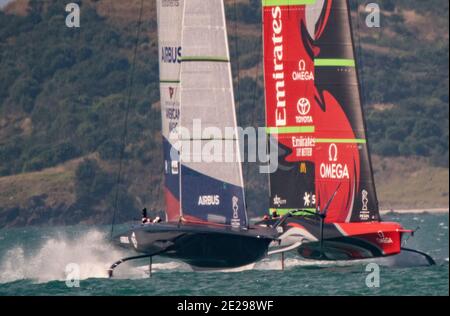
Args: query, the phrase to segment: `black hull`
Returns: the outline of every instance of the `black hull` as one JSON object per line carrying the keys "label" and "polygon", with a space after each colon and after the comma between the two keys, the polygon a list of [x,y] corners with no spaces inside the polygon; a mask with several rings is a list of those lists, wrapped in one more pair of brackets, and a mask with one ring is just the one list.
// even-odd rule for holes
{"label": "black hull", "polygon": [[133,249],[137,252],[150,255],[155,254],[184,261],[193,267],[215,269],[238,268],[255,262],[266,256],[269,244],[274,240],[275,234],[272,230],[259,227],[251,228],[247,230],[198,225],[191,225],[171,223],[149,224],[137,226],[127,232],[116,237],[116,241],[120,246]]}

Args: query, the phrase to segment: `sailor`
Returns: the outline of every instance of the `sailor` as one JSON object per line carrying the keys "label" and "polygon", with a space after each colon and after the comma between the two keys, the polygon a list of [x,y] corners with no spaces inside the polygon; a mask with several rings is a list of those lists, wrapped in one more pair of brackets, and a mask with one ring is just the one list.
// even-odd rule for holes
{"label": "sailor", "polygon": [[145,207],[142,211],[142,224],[143,224],[151,223],[152,222],[151,217],[150,219],[147,215],[147,210]]}
{"label": "sailor", "polygon": [[160,223],[162,221],[160,217],[158,216],[154,218],[156,219],[153,220],[153,223]]}
{"label": "sailor", "polygon": [[280,217],[276,210],[273,210],[272,214],[272,218],[275,219]]}

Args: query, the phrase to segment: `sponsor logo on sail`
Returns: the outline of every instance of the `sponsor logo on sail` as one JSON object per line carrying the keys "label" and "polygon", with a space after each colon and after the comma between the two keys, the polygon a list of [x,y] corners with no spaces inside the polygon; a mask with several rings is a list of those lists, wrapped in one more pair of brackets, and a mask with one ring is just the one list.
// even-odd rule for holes
{"label": "sponsor logo on sail", "polygon": [[201,195],[203,196],[199,196],[198,203],[198,205],[205,206],[216,206],[220,205],[220,196],[218,195]]}
{"label": "sponsor logo on sail", "polygon": [[307,174],[307,166],[305,162],[304,162],[300,163],[299,173],[300,172],[302,174]]}
{"label": "sponsor logo on sail", "polygon": [[337,145],[335,144],[331,144],[329,147],[329,161],[334,162],[336,162],[338,157],[338,152]]}
{"label": "sponsor logo on sail", "polygon": [[166,118],[172,120],[177,120],[179,119],[180,111],[178,108],[167,108],[166,111]]}
{"label": "sponsor logo on sail", "polygon": [[179,172],[178,161],[172,161],[171,164],[171,171],[173,175],[177,175]]}
{"label": "sponsor logo on sail", "polygon": [[382,231],[379,231],[378,234],[378,238],[376,239],[378,243],[383,244],[392,244],[393,242],[393,241],[390,237],[386,237]]}
{"label": "sponsor logo on sail", "polygon": [[307,123],[311,123],[314,121],[313,120],[312,116],[308,115],[309,114],[311,109],[311,105],[310,101],[306,98],[300,98],[297,103],[297,110],[300,115],[296,117],[296,121],[298,124]]}
{"label": "sponsor logo on sail", "polygon": [[178,123],[180,115],[180,108],[168,107],[165,109],[165,114],[166,118],[169,122],[169,132],[171,132],[175,130],[178,125]]}
{"label": "sponsor logo on sail", "polygon": [[298,71],[296,71],[292,72],[292,79],[295,81],[313,81],[314,79],[314,75],[312,71],[310,71],[306,70],[306,63],[303,59],[299,61],[298,67]]}
{"label": "sponsor logo on sail", "polygon": [[235,196],[233,196],[232,201],[233,217],[231,221],[231,223],[232,227],[236,227],[234,228],[240,227],[240,222],[239,215],[238,210],[239,212],[239,198]]}
{"label": "sponsor logo on sail", "polygon": [[314,137],[310,137],[310,136],[306,137],[302,136],[298,137],[299,136],[293,136],[291,140],[292,140],[292,147],[295,148],[297,158],[298,157],[312,157],[313,155],[313,149],[315,146],[316,142]]}
{"label": "sponsor logo on sail", "polygon": [[350,178],[347,164],[342,164],[338,162],[338,149],[336,144],[330,144],[329,149],[329,163],[322,163],[320,166],[320,174],[321,178],[328,179],[348,179]]}
{"label": "sponsor logo on sail", "polygon": [[180,0],[162,0],[162,7],[179,7],[180,5]]}
{"label": "sponsor logo on sail", "polygon": [[273,204],[278,207],[282,207],[281,206],[286,204],[287,203],[286,199],[283,199],[277,195],[275,195],[275,197],[273,199]]}
{"label": "sponsor logo on sail", "polygon": [[182,48],[180,47],[169,47],[163,46],[161,49],[161,61],[164,63],[168,63],[172,64],[181,63],[181,52]]}
{"label": "sponsor logo on sail", "polygon": [[362,209],[363,211],[367,211],[368,209],[368,201],[369,203],[368,196],[368,191],[364,190],[362,190],[362,205],[363,203]]}
{"label": "sponsor logo on sail", "polygon": [[303,199],[304,201],[304,206],[307,207],[315,206],[316,204],[316,195],[312,193],[308,192],[305,192],[304,195]]}
{"label": "sponsor logo on sail", "polygon": [[[359,215],[360,220],[363,221],[368,221],[370,219],[370,215],[368,211],[361,211]],[[373,217],[372,219],[374,219]]]}
{"label": "sponsor logo on sail", "polygon": [[273,72],[272,76],[275,81],[276,100],[275,117],[275,123],[277,127],[282,126],[286,126],[287,122],[286,107],[286,99],[285,82],[284,67],[283,44],[283,40],[282,31],[283,27],[282,22],[282,12],[279,6],[272,8],[272,41],[274,46],[273,53],[273,61],[274,65]]}

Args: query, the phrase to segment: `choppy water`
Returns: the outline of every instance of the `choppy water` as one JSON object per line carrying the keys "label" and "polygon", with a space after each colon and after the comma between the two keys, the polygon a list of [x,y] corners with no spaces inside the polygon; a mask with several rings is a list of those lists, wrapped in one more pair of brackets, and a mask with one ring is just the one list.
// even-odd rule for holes
{"label": "choppy water", "polygon": [[[368,262],[336,263],[315,262],[302,260],[292,254],[287,257],[285,272],[280,270],[280,261],[275,257],[263,260],[252,269],[238,272],[216,272],[212,273],[194,272],[185,264],[160,258],[154,260],[153,277],[149,280],[145,261],[124,264],[117,269],[114,279],[107,279],[106,270],[113,261],[131,254],[108,247],[107,236],[107,228],[78,226],[74,227],[6,229],[0,231],[0,295],[444,295],[449,295],[449,237],[448,233],[449,219],[448,214],[386,215],[385,220],[399,221],[408,228],[420,227],[415,236],[408,240],[407,247],[426,251],[437,261],[438,265],[430,267],[408,267],[390,266],[391,260],[383,260],[380,272],[380,288],[368,288],[366,284],[367,273],[365,269]],[[80,269],[80,286],[71,288],[66,285],[66,266],[71,263],[77,263]]]}

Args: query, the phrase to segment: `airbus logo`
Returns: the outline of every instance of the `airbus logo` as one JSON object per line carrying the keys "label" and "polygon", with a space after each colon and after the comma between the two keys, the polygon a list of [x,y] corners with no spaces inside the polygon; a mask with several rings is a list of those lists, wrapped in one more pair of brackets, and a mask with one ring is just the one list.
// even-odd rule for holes
{"label": "airbus logo", "polygon": [[161,61],[164,63],[170,63],[174,64],[175,63],[181,63],[181,52],[182,48],[180,47],[162,47],[161,50]]}
{"label": "airbus logo", "polygon": [[220,205],[220,196],[218,195],[205,195],[203,196],[199,196],[198,203],[198,205],[205,206],[215,206]]}

